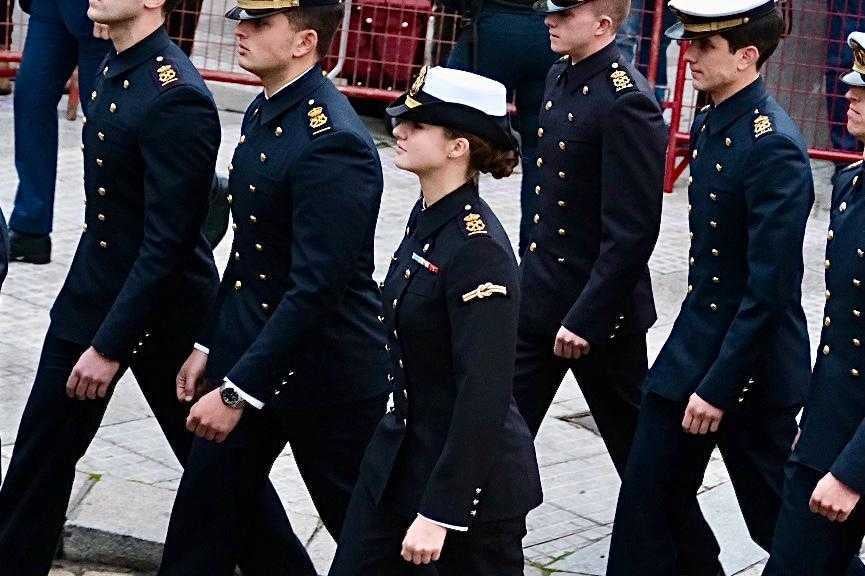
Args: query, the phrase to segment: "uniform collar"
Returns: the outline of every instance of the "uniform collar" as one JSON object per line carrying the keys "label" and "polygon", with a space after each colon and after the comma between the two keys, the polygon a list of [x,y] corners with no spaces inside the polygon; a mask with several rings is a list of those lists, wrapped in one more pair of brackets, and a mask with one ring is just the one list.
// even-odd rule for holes
{"label": "uniform collar", "polygon": [[762,76],[717,106],[713,106],[710,110],[705,123],[708,131],[713,134],[725,129],[731,123],[746,113],[752,113],[756,110],[758,105],[767,95],[764,83]]}
{"label": "uniform collar", "polygon": [[311,92],[320,86],[326,79],[322,73],[320,65],[316,64],[315,66],[303,74],[290,84],[281,89],[268,99],[262,98],[263,102],[261,109],[261,123],[266,124],[287,110],[295,106]]}
{"label": "uniform collar", "polygon": [[570,57],[566,60],[567,66],[561,77],[569,82],[582,83],[606,69],[609,68],[612,62],[617,62],[620,58],[620,53],[615,41],[611,41],[607,46],[578,62],[572,63]]}
{"label": "uniform collar", "polygon": [[108,71],[105,75],[109,78],[113,78],[130,70],[140,65],[163,50],[172,43],[164,27],[160,27],[137,43],[118,54],[113,47],[107,62]]}
{"label": "uniform collar", "polygon": [[470,180],[429,207],[424,209],[419,213],[416,231],[417,239],[423,239],[431,235],[448,222],[467,210],[476,209],[475,204],[479,201],[477,186]]}

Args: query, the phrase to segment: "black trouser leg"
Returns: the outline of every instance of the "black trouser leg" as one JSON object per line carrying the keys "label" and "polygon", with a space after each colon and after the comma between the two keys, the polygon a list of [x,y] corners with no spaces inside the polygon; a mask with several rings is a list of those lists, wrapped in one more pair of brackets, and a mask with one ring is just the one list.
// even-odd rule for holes
{"label": "black trouser leg", "polygon": [[[386,511],[382,506],[377,506],[361,478],[352,494],[336,553],[328,576],[409,576],[415,574],[412,564],[404,561],[401,557],[402,542],[411,520]],[[429,576],[435,576],[435,571],[428,571]]]}
{"label": "black trouser leg", "polygon": [[334,539],[338,539],[343,527],[345,516],[359,473],[361,460],[371,437],[386,410],[387,396],[380,397],[344,405],[328,406],[315,410],[303,410],[291,411],[284,414],[291,448],[299,470],[325,526]]}
{"label": "black trouser leg", "polygon": [[845,523],[833,522],[822,516],[811,512],[809,505],[811,494],[824,473],[817,471],[794,462],[789,462],[786,467],[786,479],[782,504],[773,541],[770,558],[763,572],[763,576],[830,576],[844,573],[846,567],[858,564],[858,552],[865,534],[865,514],[858,505]]}
{"label": "black trouser leg", "polygon": [[732,409],[726,412],[718,438],[718,445],[728,471],[744,518],[752,540],[766,551],[770,551],[773,534],[781,505],[781,499],[784,482],[784,467],[790,453],[798,428],[795,418],[799,408],[779,408],[766,405],[750,392]]}
{"label": "black trouser leg", "polygon": [[17,576],[43,576],[48,573],[62,528],[73,484],[76,463],[81,458],[98,430],[109,398],[86,401],[71,399],[66,395],[66,383],[72,369],[86,346],[62,340],[48,334],[45,339],[34,383],[23,414],[7,475],[0,493],[0,564],[3,572]]}
{"label": "black trouser leg", "polygon": [[682,403],[666,399],[649,392],[643,398],[638,425],[619,496],[607,569],[607,576],[678,576],[680,567],[675,543],[682,527],[688,524],[694,500],[715,443],[715,436],[693,436],[684,433],[681,428]]}
{"label": "black trouser leg", "polygon": [[[186,430],[185,424],[189,406],[178,402],[174,383],[176,375],[192,348],[192,339],[178,339],[174,336],[178,331],[163,328],[142,341],[143,345],[132,362],[131,369],[164,434],[181,465],[185,465],[195,436]],[[241,535],[243,545],[238,563],[246,576],[267,576],[284,571],[287,567],[309,562],[308,556],[293,531],[280,500],[271,483],[267,481],[249,507],[258,512],[253,517],[251,528]]]}
{"label": "black trouser leg", "polygon": [[[257,506],[262,491],[267,490],[269,471],[286,443],[267,406],[260,411],[250,408],[246,410],[237,426],[221,445],[197,437],[193,442],[173,508],[159,574],[183,576],[232,576],[248,538],[258,536],[253,532],[260,510]],[[311,561],[300,542],[294,537],[285,548],[277,548],[268,551],[272,565],[283,567],[276,573],[308,576],[316,573]]]}
{"label": "black trouser leg", "polygon": [[[614,464],[621,477],[626,467],[638,421],[642,385],[647,372],[647,354],[645,336],[641,334],[618,337],[593,349],[588,356],[576,361],[567,361],[552,356],[553,340],[523,336],[518,339],[514,392],[517,403],[532,432],[536,434],[566,371],[572,369]],[[677,544],[680,568],[688,576],[716,575],[721,566],[718,560],[720,548],[698,505],[695,491],[691,500],[684,505],[685,515],[673,534]]]}
{"label": "black trouser leg", "polygon": [[469,532],[448,532],[440,559],[435,565],[439,576],[523,576],[525,568],[525,563],[522,544],[526,531],[525,517],[513,519],[474,524]]}

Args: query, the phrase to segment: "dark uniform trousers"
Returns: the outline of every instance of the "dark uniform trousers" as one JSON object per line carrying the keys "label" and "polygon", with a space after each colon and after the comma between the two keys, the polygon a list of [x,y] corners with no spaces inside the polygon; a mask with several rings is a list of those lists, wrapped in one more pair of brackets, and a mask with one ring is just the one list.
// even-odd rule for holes
{"label": "dark uniform trousers", "polygon": [[[30,14],[21,65],[16,75],[14,99],[15,135],[15,163],[19,181],[13,210],[9,220],[10,228],[16,231],[33,234],[49,234],[52,230],[58,143],[58,127],[57,106],[63,94],[64,87],[74,69],[78,65],[80,93],[87,96],[92,91],[99,64],[111,48],[110,41],[93,37],[93,22],[86,17],[88,6],[87,0],[24,0],[19,2],[23,11]],[[85,96],[81,101],[83,113],[89,114],[90,100]]]}
{"label": "dark uniform trousers", "polygon": [[[531,431],[536,434],[568,368],[573,371],[620,476],[624,470],[636,427],[642,387],[647,371],[645,332],[656,319],[648,262],[660,229],[665,132],[662,117],[648,82],[621,56],[613,43],[575,64],[566,57],[555,63],[548,76],[540,122],[538,156],[534,161],[540,172],[540,183],[535,189],[537,212],[533,217],[531,241],[521,263],[522,297],[513,396]],[[682,551],[687,574],[717,574],[719,548],[694,499],[688,510],[693,516]],[[553,356],[554,337],[561,326],[591,342],[591,353],[575,362]]]}
{"label": "dark uniform trousers", "polygon": [[[268,477],[275,461],[287,444],[326,529],[335,537],[340,534],[365,448],[385,409],[386,396],[377,396],[368,400],[316,408],[281,408],[276,401],[269,403],[260,411],[248,407],[237,427],[221,445],[196,437],[178,492],[167,537],[160,576],[212,576],[233,575],[237,557],[249,557],[249,534],[255,539],[261,533],[261,507],[256,505],[257,496],[270,486]],[[287,561],[294,557],[294,563],[283,564],[282,571],[269,573],[314,576],[318,574],[307,555],[284,553]]]}
{"label": "dark uniform trousers", "polygon": [[810,498],[817,484],[826,473],[790,460],[786,467],[786,480],[783,493],[783,502],[778,519],[771,555],[762,576],[828,576],[840,574],[862,574],[858,557],[865,531],[865,512],[860,501],[846,522],[833,522],[809,509]]}
{"label": "dark uniform trousers", "polygon": [[[34,384],[21,421],[7,477],[0,492],[0,556],[4,574],[19,576],[43,576],[48,573],[57,546],[72,488],[76,463],[82,457],[98,429],[110,398],[83,401],[67,397],[65,385],[73,366],[87,347],[56,337],[49,332],[45,340]],[[140,353],[140,357],[130,368],[174,453],[182,464],[189,452],[192,436],[185,430],[186,408],[177,401],[172,383],[192,344],[192,337],[176,338],[177,331],[153,331]],[[292,565],[295,556],[306,556],[303,547],[292,532],[275,490],[268,482],[252,498],[257,524],[243,540],[244,557],[251,561],[240,563],[246,574],[268,575]],[[118,379],[125,371],[125,366],[118,371]]]}
{"label": "dark uniform trousers", "polygon": [[[88,95],[88,119],[83,131],[86,206],[83,231],[66,281],[51,310],[51,322],[32,390],[20,426],[6,481],[0,490],[0,572],[17,576],[44,576],[48,572],[61,530],[77,463],[96,433],[109,399],[79,401],[67,397],[65,384],[80,355],[89,347],[121,364],[118,377],[130,367],[181,464],[189,452],[192,435],[185,432],[185,409],[175,398],[174,376],[193,346],[193,330],[215,295],[218,276],[207,241],[201,232],[219,141],[218,114],[209,91],[197,71],[161,28],[118,55],[112,49]],[[263,575],[284,572],[288,564],[280,561],[291,552],[306,554],[293,534],[274,490],[268,486],[255,503],[261,523],[243,550],[254,560],[240,563],[246,573]]]}
{"label": "dark uniform trousers", "polygon": [[[376,505],[373,497],[363,484],[359,484],[352,497],[347,516],[347,523],[340,539],[340,565],[348,569],[341,571],[331,571],[331,576],[522,576],[524,572],[524,556],[522,552],[522,541],[527,531],[524,516],[512,519],[475,523],[469,532],[448,531],[439,561],[430,564],[418,566],[401,558],[402,541],[414,519],[390,510],[384,501]],[[353,538],[359,538],[360,543],[342,542]]]}
{"label": "dark uniform trousers", "polygon": [[685,403],[667,399],[653,392],[647,392],[643,399],[640,416],[619,499],[611,548],[622,546],[641,551],[639,555],[611,555],[606,574],[674,575],[683,560],[667,554],[690,519],[684,515],[694,501],[714,447],[718,445],[729,473],[751,536],[764,549],[769,549],[778,512],[783,481],[783,468],[797,429],[795,417],[799,409],[774,407],[749,394],[725,414],[718,433],[702,436],[686,434],[681,427]]}

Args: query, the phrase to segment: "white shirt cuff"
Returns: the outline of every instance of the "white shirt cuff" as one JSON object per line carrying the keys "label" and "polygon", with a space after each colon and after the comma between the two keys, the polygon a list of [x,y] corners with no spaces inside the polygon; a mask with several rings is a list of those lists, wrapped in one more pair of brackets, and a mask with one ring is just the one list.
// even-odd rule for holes
{"label": "white shirt cuff", "polygon": [[260,409],[264,407],[264,403],[252,396],[245,392],[234,384],[228,378],[224,378],[224,387],[235,390],[241,398],[245,401],[251,406],[257,409]]}
{"label": "white shirt cuff", "polygon": [[468,532],[468,527],[463,527],[455,526],[433,520],[426,517],[418,513],[417,517],[447,529],[459,532]]}
{"label": "white shirt cuff", "polygon": [[193,347],[194,347],[194,349],[199,351],[205,354],[205,355],[209,355],[209,348],[206,347],[196,342]]}

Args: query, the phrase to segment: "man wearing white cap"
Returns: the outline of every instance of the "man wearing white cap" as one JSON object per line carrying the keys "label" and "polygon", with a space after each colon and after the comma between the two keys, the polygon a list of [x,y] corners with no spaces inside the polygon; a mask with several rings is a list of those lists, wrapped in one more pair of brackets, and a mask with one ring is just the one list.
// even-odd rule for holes
{"label": "man wearing white cap", "polygon": [[711,102],[695,118],[690,139],[689,224],[691,236],[687,293],[671,333],[648,375],[637,429],[619,497],[607,575],[674,576],[681,572],[673,543],[685,520],[681,512],[699,489],[713,449],[719,447],[731,478],[752,539],[768,551],[780,505],[784,465],[796,432],[796,419],[808,382],[810,362],[807,326],[801,303],[802,253],[805,225],[815,196],[807,149],[797,127],[766,90],[759,71],[779,43],[784,24],[773,0],[673,0],[669,5],[680,21],[666,31],[669,38],[691,41],[685,54],[697,89],[707,93]]}
{"label": "man wearing white cap", "polygon": [[[861,281],[865,276],[865,205],[863,163],[859,161],[837,173],[832,197],[826,247],[826,301],[823,327],[801,426],[802,431],[787,467],[782,509],[778,520],[769,561],[763,573],[767,576],[818,576],[838,574],[858,555],[865,532],[865,514],[859,500],[865,491],[865,393],[861,382],[865,368],[861,347],[865,337],[860,312],[865,306],[865,293]],[[853,32],[847,41],[854,54],[854,69],[841,78],[848,88],[847,131],[860,142],[865,141],[865,32]]]}

